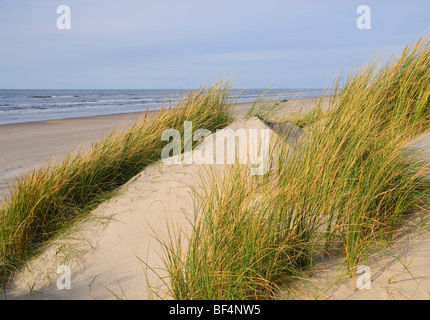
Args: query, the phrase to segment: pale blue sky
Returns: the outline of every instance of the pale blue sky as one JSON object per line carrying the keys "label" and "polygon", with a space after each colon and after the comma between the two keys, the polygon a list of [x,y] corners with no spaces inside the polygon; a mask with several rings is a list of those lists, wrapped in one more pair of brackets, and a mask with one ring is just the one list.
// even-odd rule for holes
{"label": "pale blue sky", "polygon": [[[430,1],[424,0],[395,1],[391,0],[332,0],[328,1],[312,0],[279,1],[273,0],[179,0],[123,0],[119,1],[97,0],[0,0],[0,88],[193,88],[220,78],[236,77],[236,88],[325,88],[340,70],[347,70],[354,64],[364,62],[375,53],[396,54],[408,43],[429,30]],[[356,26],[357,6],[367,4],[372,12],[372,30],[359,30]],[[57,30],[57,5],[70,5],[72,30]]]}

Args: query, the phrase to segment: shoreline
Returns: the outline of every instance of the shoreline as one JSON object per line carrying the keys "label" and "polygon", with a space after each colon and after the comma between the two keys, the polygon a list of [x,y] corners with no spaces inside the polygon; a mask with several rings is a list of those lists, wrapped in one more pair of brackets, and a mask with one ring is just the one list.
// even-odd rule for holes
{"label": "shoreline", "polygon": [[[88,119],[102,119],[117,118],[121,119],[126,118],[140,114],[145,114],[146,110],[141,111],[125,112],[105,114],[99,115],[77,116],[61,118],[41,120],[35,120],[19,122],[7,123],[0,123],[0,129],[4,127],[23,126],[35,124],[46,123],[53,123],[59,121],[74,121]],[[306,104],[307,101],[315,101],[319,99],[319,97],[309,97],[307,98],[294,98],[288,99],[288,105],[292,102],[303,102]],[[235,104],[240,109],[241,105],[245,107],[252,104],[254,102],[239,102]],[[155,109],[149,110],[148,108],[148,114],[156,113],[162,109]],[[327,95],[326,99],[330,97]]]}
{"label": "shoreline", "polygon": [[[106,115],[144,112],[148,109],[154,111],[174,105],[185,95],[196,89],[108,89],[104,90],[92,89],[88,90],[74,89],[50,89],[42,90],[24,89],[20,90],[8,89],[0,89],[1,104],[0,109],[0,125],[6,124],[53,120],[68,118],[80,118]],[[272,89],[268,91],[264,89],[231,89],[227,103],[245,103],[252,102],[264,94],[263,100],[275,100],[299,98],[312,98],[327,94],[327,89],[316,88],[298,89]]]}
{"label": "shoreline", "polygon": [[[92,119],[115,118],[122,118],[140,114],[143,114],[147,111],[128,112],[99,115],[81,116],[61,118],[56,119],[40,120],[36,120],[21,122],[0,124],[0,128],[8,126],[12,127],[13,126],[22,126],[41,123],[54,123],[60,121],[74,121],[86,119]],[[160,110],[148,110],[148,114],[154,113]]]}

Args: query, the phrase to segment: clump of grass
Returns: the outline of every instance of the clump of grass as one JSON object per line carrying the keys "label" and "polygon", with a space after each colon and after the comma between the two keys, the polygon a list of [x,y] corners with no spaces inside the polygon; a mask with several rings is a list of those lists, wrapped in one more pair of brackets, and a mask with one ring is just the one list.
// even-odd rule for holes
{"label": "clump of grass", "polygon": [[404,216],[429,194],[430,184],[425,178],[429,171],[429,163],[418,158],[412,151],[403,147],[411,138],[430,128],[430,42],[421,38],[414,46],[407,46],[400,57],[383,65],[371,64],[350,73],[345,80],[340,77],[335,83],[328,111],[313,110],[305,122],[311,124],[300,148],[291,155],[288,144],[278,143],[273,151],[272,170],[264,177],[251,177],[245,167],[235,165],[205,187],[201,209],[195,219],[187,250],[181,247],[182,239],[172,239],[164,245],[167,254],[166,265],[169,276],[171,295],[177,299],[259,299],[273,297],[279,285],[285,285],[323,254],[342,254],[350,271],[365,257],[367,250],[375,244],[390,239]]}
{"label": "clump of grass", "polygon": [[[221,177],[214,173],[213,177],[204,184],[204,192],[201,196],[202,206],[193,224],[193,231],[190,239],[171,238],[169,243],[165,243],[166,265],[170,280],[170,295],[176,299],[253,299],[270,298],[277,288],[277,280],[281,277],[297,275],[297,271],[306,266],[313,249],[309,244],[313,241],[312,237],[310,216],[304,215],[305,211],[285,206],[285,201],[280,196],[278,190],[278,181],[249,175],[244,168],[236,165],[229,168]],[[187,249],[182,246],[183,242],[189,243]]]}
{"label": "clump of grass", "polygon": [[191,91],[175,105],[161,110],[155,116],[147,116],[148,111],[129,130],[115,131],[99,142],[93,145],[89,151],[83,149],[70,153],[62,162],[48,165],[19,178],[10,196],[0,207],[0,283],[4,283],[22,264],[39,252],[42,245],[66,229],[73,223],[82,218],[103,201],[110,197],[115,190],[126,182],[148,165],[160,160],[162,148],[164,144],[161,140],[161,135],[164,130],[172,128],[182,130],[185,121],[192,121],[194,129],[202,128],[213,130],[227,125],[233,120],[231,105],[227,102],[230,90],[230,83],[221,82],[207,88]]}

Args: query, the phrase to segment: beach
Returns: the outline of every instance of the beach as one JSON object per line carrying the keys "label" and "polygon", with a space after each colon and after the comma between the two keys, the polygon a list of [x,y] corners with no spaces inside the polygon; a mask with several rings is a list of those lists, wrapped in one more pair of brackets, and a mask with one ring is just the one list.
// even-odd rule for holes
{"label": "beach", "polygon": [[430,300],[430,35],[427,15],[430,2],[413,1],[392,5],[387,0],[361,4],[350,1],[305,2],[295,1],[227,1],[147,2],[128,0],[121,2],[79,1],[62,5],[46,1],[0,1],[1,37],[0,90],[0,300],[143,300],[159,314],[204,316],[249,315],[270,318],[286,312],[282,301],[303,300]]}

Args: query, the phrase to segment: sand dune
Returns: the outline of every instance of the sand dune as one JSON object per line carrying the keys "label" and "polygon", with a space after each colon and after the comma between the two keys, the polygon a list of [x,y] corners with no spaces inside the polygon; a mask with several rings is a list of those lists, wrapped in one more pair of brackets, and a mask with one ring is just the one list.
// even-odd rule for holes
{"label": "sand dune", "polygon": [[[162,245],[153,237],[157,236],[166,239],[170,231],[174,230],[189,233],[190,225],[187,219],[193,219],[195,205],[194,192],[198,192],[201,177],[208,178],[209,165],[205,165],[193,163],[189,165],[179,164],[175,165],[159,162],[147,168],[121,188],[120,194],[93,211],[90,218],[76,226],[73,231],[64,235],[49,246],[41,256],[31,261],[25,269],[16,275],[13,282],[7,290],[7,299],[114,299],[118,298],[137,299],[157,298],[148,291],[147,282],[161,298],[168,298],[165,287],[158,276],[165,277]],[[66,264],[71,270],[71,288],[59,290],[57,286],[58,273],[56,268]],[[268,129],[258,118],[247,121],[237,121],[227,128],[232,130],[243,129]],[[147,263],[158,275],[144,267]],[[211,167],[222,170],[223,166],[215,164]],[[224,134],[215,132],[216,137]],[[204,148],[204,143],[197,147]]]}
{"label": "sand dune", "polygon": [[[199,192],[201,178],[208,179],[207,169],[223,170],[224,165],[180,164],[167,164],[160,162],[147,168],[119,189],[119,194],[94,210],[88,219],[76,225],[74,229],[48,245],[41,255],[28,263],[27,267],[17,274],[7,289],[5,299],[136,299],[169,298],[165,286],[159,277],[165,278],[162,247],[155,237],[166,239],[173,230],[189,234],[190,226],[188,219],[193,219],[198,201],[193,196],[194,192]],[[353,279],[343,277],[341,259],[327,260],[317,266],[306,285],[298,284],[295,298],[348,299],[430,299],[430,227],[419,227],[422,223],[418,214],[410,218],[393,243],[369,258],[369,265],[372,276],[371,289],[354,290]],[[263,123],[256,119],[245,121],[241,118],[251,105],[245,103],[238,108],[239,120],[230,125],[229,129],[268,129]],[[57,268],[66,264],[71,270],[71,288],[59,290],[57,280],[61,274]],[[430,132],[413,141],[410,145],[430,154]],[[312,100],[291,102],[287,107],[294,109],[312,106]],[[66,145],[57,144],[44,158]],[[145,263],[157,272],[158,276],[146,267]],[[152,295],[148,287],[148,282],[156,294]],[[101,132],[92,131],[93,137]],[[0,159],[0,166],[7,161]],[[204,148],[204,144],[197,147]]]}

